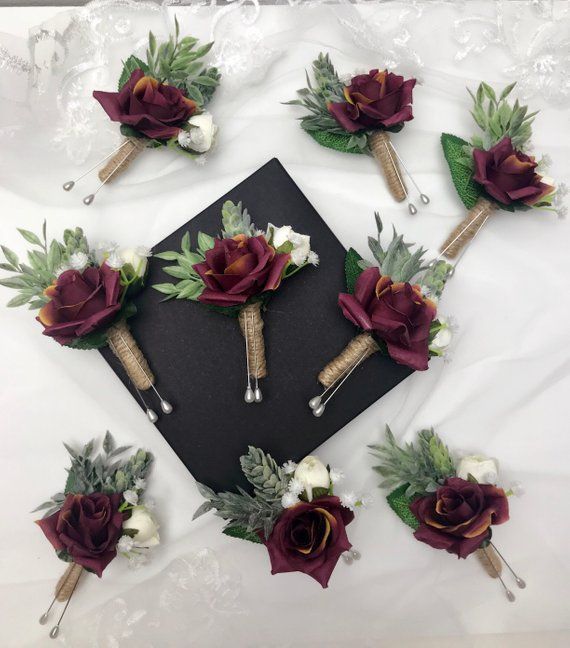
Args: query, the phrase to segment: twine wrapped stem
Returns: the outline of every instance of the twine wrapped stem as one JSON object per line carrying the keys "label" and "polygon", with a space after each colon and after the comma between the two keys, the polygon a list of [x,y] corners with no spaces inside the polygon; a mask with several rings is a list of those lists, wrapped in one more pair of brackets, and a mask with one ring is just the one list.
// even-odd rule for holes
{"label": "twine wrapped stem", "polygon": [[83,571],[83,567],[77,563],[72,562],[68,566],[61,578],[57,582],[55,590],[55,597],[58,602],[66,602],[71,596]]}
{"label": "twine wrapped stem", "polygon": [[111,327],[108,332],[108,340],[110,348],[120,361],[128,375],[130,379],[137,389],[142,390],[150,389],[155,382],[155,378],[146,359],[137,344],[129,329],[126,320],[122,320]]}
{"label": "twine wrapped stem", "polygon": [[250,375],[255,378],[263,378],[267,375],[263,329],[264,324],[261,315],[261,302],[255,302],[245,306],[240,310],[238,318],[240,329],[245,338],[247,331],[247,351],[250,371]]}
{"label": "twine wrapped stem", "polygon": [[487,545],[484,549],[480,548],[475,551],[478,560],[489,576],[493,578],[498,578],[502,572],[502,564],[499,557],[491,545]]}
{"label": "twine wrapped stem", "polygon": [[382,130],[376,130],[369,136],[368,140],[369,146],[373,156],[381,166],[384,175],[389,189],[395,200],[400,202],[406,199],[407,191],[398,160],[392,148],[389,133]]}
{"label": "twine wrapped stem", "polygon": [[98,176],[101,182],[105,183],[117,177],[127,169],[134,160],[146,146],[146,139],[130,137],[125,140],[124,145],[118,150],[98,172]]}
{"label": "twine wrapped stem", "polygon": [[472,240],[479,230],[496,209],[496,205],[485,198],[479,198],[474,206],[469,211],[462,221],[452,232],[439,250],[449,258],[455,258],[468,242]]}
{"label": "twine wrapped stem", "polygon": [[318,380],[326,389],[334,383],[351,367],[363,356],[362,361],[363,361],[378,351],[379,347],[373,338],[369,333],[362,333],[352,339],[342,352],[335,358],[325,366],[318,376]]}

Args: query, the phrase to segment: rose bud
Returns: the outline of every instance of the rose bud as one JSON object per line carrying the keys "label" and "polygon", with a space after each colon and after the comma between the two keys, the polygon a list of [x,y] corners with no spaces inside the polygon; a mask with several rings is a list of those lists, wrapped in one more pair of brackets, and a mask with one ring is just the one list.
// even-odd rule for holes
{"label": "rose bud", "polygon": [[141,69],[135,69],[129,79],[118,92],[93,91],[93,96],[101,105],[111,120],[132,127],[140,133],[150,138],[164,140],[177,136],[181,127],[195,112],[197,107],[196,102],[186,97],[177,87],[163,84],[151,77],[145,75]]}
{"label": "rose bud", "polygon": [[494,459],[479,455],[470,455],[462,458],[457,469],[457,476],[463,479],[467,480],[470,474],[479,484],[496,484],[498,477],[498,464]]}
{"label": "rose bud", "polygon": [[178,142],[182,148],[188,149],[198,153],[202,153],[206,152],[212,147],[218,128],[213,122],[213,118],[210,113],[206,112],[201,114],[192,116],[188,121],[190,128],[189,130],[181,130],[178,135]]}
{"label": "rose bud", "polygon": [[316,580],[325,588],[340,556],[352,546],[348,539],[345,528],[354,518],[354,514],[343,506],[338,498],[333,496],[323,496],[312,502],[302,502],[285,510],[276,523],[270,536],[265,542],[271,560],[272,574],[298,571],[307,574]]}
{"label": "rose bud", "polygon": [[508,501],[504,490],[492,485],[472,483],[458,477],[451,477],[433,494],[417,499],[410,504],[410,509],[420,524],[414,535],[416,539],[438,549],[443,549],[464,559],[478,549],[489,536],[491,525],[505,523],[509,518]]}
{"label": "rose bud", "polygon": [[272,231],[273,235],[272,244],[276,249],[286,243],[292,244],[292,249],[290,253],[291,257],[291,262],[295,265],[300,266],[306,262],[311,251],[310,242],[310,236],[299,234],[293,230],[291,226],[274,227],[270,222],[267,227],[267,236],[269,237]]}
{"label": "rose bud", "polygon": [[329,111],[342,128],[351,133],[363,130],[392,128],[413,119],[412,106],[412,91],[416,83],[416,79],[409,79],[405,81],[403,77],[386,71],[379,71],[375,69],[366,74],[358,75],[352,78],[350,85],[344,88],[345,102],[331,103],[327,106]]}
{"label": "rose bud", "polygon": [[120,536],[123,522],[123,514],[118,511],[122,495],[115,493],[108,495],[101,493],[93,493],[88,495],[68,494],[61,509],[52,515],[36,522],[56,551],[66,551],[73,561],[101,577],[104,570],[116,555],[116,545]]}
{"label": "rose bud", "polygon": [[148,257],[151,256],[151,251],[144,247],[140,246],[136,248],[128,248],[121,250],[119,254],[120,258],[124,264],[130,264],[136,276],[141,277],[145,276],[148,264]]}
{"label": "rose bud", "polygon": [[73,340],[110,325],[121,309],[120,296],[121,292],[120,275],[105,263],[100,268],[88,267],[82,272],[67,270],[58,277],[56,282],[45,290],[45,295],[50,298],[49,302],[41,308],[37,320],[44,325],[44,335],[50,336],[63,345],[70,344]]}
{"label": "rose bud", "polygon": [[123,530],[136,531],[135,535],[131,536],[135,547],[143,548],[155,546],[160,544],[160,537],[158,531],[158,525],[150,512],[142,506],[137,506],[132,511],[130,516],[123,524]]}
{"label": "rose bud", "polygon": [[309,455],[302,460],[297,467],[294,474],[294,478],[300,482],[304,487],[309,501],[313,499],[312,495],[314,488],[323,488],[328,489],[330,485],[330,476],[327,468],[317,457]]}
{"label": "rose bud", "polygon": [[508,205],[516,201],[521,201],[527,205],[532,206],[554,190],[552,184],[544,182],[542,177],[534,171],[538,165],[533,158],[513,148],[510,137],[506,137],[487,151],[478,148],[473,149],[473,156],[475,167],[474,180],[483,186],[488,194],[504,205]]}

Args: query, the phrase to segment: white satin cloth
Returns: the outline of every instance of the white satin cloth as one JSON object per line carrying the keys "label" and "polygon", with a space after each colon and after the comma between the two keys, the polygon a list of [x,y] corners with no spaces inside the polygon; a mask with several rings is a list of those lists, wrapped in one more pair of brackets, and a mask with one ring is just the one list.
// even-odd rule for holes
{"label": "white satin cloth", "polygon": [[[118,440],[147,448],[157,457],[147,493],[155,500],[162,541],[149,565],[134,572],[118,557],[101,578],[86,576],[71,603],[57,641],[76,648],[219,646],[253,647],[568,646],[570,568],[568,494],[570,490],[568,404],[570,390],[569,223],[547,212],[501,213],[491,219],[462,260],[440,304],[460,325],[450,362],[433,360],[429,371],[411,376],[317,450],[322,460],[345,470],[347,486],[374,491],[376,501],[349,526],[349,537],[363,558],[348,567],[341,560],[326,591],[301,573],[272,576],[264,547],[224,537],[220,520],[209,514],[190,522],[201,499],[188,472],[97,352],[68,351],[47,339],[28,310],[0,308],[0,394],[2,529],[0,536],[0,646],[53,646],[38,618],[51,601],[54,584],[64,568],[28,512],[63,486],[68,459],[61,441],[80,444],[110,429]],[[93,51],[66,52],[68,69],[56,69],[48,29],[43,51],[36,50],[39,84],[31,88],[19,72],[0,74],[0,242],[22,254],[26,246],[15,227],[38,231],[47,217],[49,234],[59,237],[64,228],[82,225],[91,241],[114,239],[122,245],[152,245],[276,155],[345,246],[366,252],[366,236],[374,232],[374,209],[410,239],[435,250],[464,213],[449,176],[438,140],[442,130],[466,137],[474,131],[466,85],[474,88],[481,78],[496,86],[507,85],[516,70],[532,108],[541,110],[534,125],[534,149],[553,158],[551,174],[558,182],[569,180],[569,132],[564,79],[557,76],[567,50],[554,50],[557,31],[567,25],[567,3],[527,2],[389,3],[263,7],[239,3],[222,15],[212,8],[177,7],[182,32],[218,39],[217,55],[227,78],[210,107],[220,128],[218,145],[201,167],[170,151],[148,151],[86,209],[80,200],[97,185],[93,174],[67,194],[60,185],[90,167],[118,140],[117,129],[85,100],[91,87],[111,88],[118,75],[118,58],[142,44],[149,26],[160,34],[173,10],[100,9],[119,36],[102,53],[92,38]],[[474,560],[461,561],[421,544],[390,510],[377,483],[367,445],[380,441],[387,422],[400,440],[412,440],[417,430],[432,425],[453,450],[488,454],[499,459],[501,484],[520,479],[527,494],[511,501],[511,521],[495,530],[495,543],[528,584],[513,605]],[[414,119],[393,141],[431,203],[414,216],[392,201],[372,158],[342,154],[319,147],[298,126],[299,108],[281,105],[305,85],[304,71],[321,50],[328,51],[342,73],[394,64],[423,81],[414,92]],[[0,9],[1,43],[27,60],[27,29],[40,23],[66,25],[71,14],[54,8]],[[533,34],[549,22],[540,43],[505,29],[521,18]],[[0,287],[0,299],[7,302],[13,291]],[[563,13],[549,15],[547,4]]]}

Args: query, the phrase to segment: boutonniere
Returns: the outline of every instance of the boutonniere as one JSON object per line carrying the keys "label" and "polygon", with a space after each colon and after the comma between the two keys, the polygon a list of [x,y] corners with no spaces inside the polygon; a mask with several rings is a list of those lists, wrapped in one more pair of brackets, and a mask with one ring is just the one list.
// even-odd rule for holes
{"label": "boutonniere", "polygon": [[64,231],[63,241],[48,240],[44,221],[41,237],[28,230],[18,229],[22,236],[33,248],[27,252],[28,264],[21,262],[16,254],[6,246],[1,246],[7,262],[0,264],[0,269],[13,273],[11,277],[0,280],[0,285],[14,289],[20,293],[6,304],[11,307],[28,305],[29,309],[39,311],[36,319],[43,327],[43,333],[65,347],[83,350],[99,349],[108,345],[121,363],[144,404],[148,418],[154,423],[158,417],[155,411],[148,406],[141,392],[152,389],[159,399],[161,409],[166,415],[172,412],[172,405],[160,396],[155,386],[155,377],[129,329],[127,320],[135,315],[137,310],[132,300],[144,285],[150,251],[143,247],[119,249],[117,245],[104,243],[91,248],[81,228]]}
{"label": "boutonniere", "polygon": [[451,177],[460,198],[469,211],[462,221],[447,238],[441,249],[449,258],[454,258],[498,209],[513,211],[541,208],[551,209],[555,191],[554,181],[544,174],[546,163],[545,157],[539,163],[527,152],[532,134],[531,126],[538,111],[529,113],[527,106],[521,106],[517,100],[511,105],[508,98],[516,83],[509,84],[498,96],[488,84],[481,83],[475,95],[468,90],[475,104],[471,113],[483,134],[472,137],[470,142],[444,132],[441,137],[443,151],[451,172]]}
{"label": "boutonniere", "polygon": [[212,147],[217,129],[211,114],[205,110],[217,87],[221,76],[216,67],[208,67],[202,59],[211,49],[213,42],[200,46],[198,39],[188,36],[180,39],[179,24],[175,17],[175,34],[160,45],[151,31],[145,61],[133,55],[125,61],[116,92],[93,91],[93,95],[112,121],[119,122],[123,141],[117,149],[78,178],[63,184],[64,190],[70,191],[80,179],[108,160],[98,173],[101,183],[97,189],[83,199],[84,205],[91,205],[102,186],[126,170],[133,160],[146,148],[168,147],[195,159],[207,152]]}
{"label": "boutonniere", "polygon": [[159,544],[158,525],[152,513],[152,504],[143,502],[146,485],[146,479],[153,457],[147,451],[140,449],[127,459],[121,457],[131,446],[117,447],[111,434],[107,431],[102,444],[102,452],[94,456],[95,440],[89,441],[80,452],[64,444],[72,459],[64,489],[34,510],[46,510],[44,517],[36,522],[62,561],[68,563],[67,569],[56,585],[54,599],[39,621],[46,625],[55,602],[66,602],[63,611],[49,636],[54,638],[58,635],[62,619],[84,571],[100,576],[117,554],[126,557],[133,568],[146,562],[150,548]]}
{"label": "boutonniere", "polygon": [[[280,286],[282,281],[289,278],[308,265],[318,266],[318,255],[310,249],[310,236],[294,232],[289,225],[277,226],[269,223],[265,232],[257,229],[243,205],[225,201],[222,210],[222,232],[217,238],[200,232],[197,238],[197,248],[192,251],[189,232],[182,239],[180,252],[171,251],[157,254],[157,258],[177,263],[163,268],[164,272],[180,280],[177,284],[167,283],[152,286],[169,298],[195,300],[218,312],[236,318],[245,339],[246,355],[247,386],[244,398],[247,403],[259,402],[263,399],[258,380],[267,375],[261,311],[265,306],[269,298]],[[255,388],[251,386],[254,378]]]}
{"label": "boutonniere", "polygon": [[453,274],[455,268],[438,258],[423,266],[425,250],[421,247],[411,252],[413,244],[407,243],[394,229],[392,240],[386,250],[381,244],[382,222],[376,212],[377,238],[369,237],[369,247],[378,265],[368,263],[352,247],[346,255],[345,268],[347,291],[339,294],[338,303],[343,315],[361,331],[318,375],[318,381],[325,388],[322,394],[311,399],[309,405],[318,418],[324,413],[326,405],[349,376],[362,362],[375,353],[380,352],[388,356],[397,363],[418,371],[427,370],[430,357],[443,355],[451,342],[452,330],[450,323],[438,313],[438,303],[448,278]]}
{"label": "boutonniere", "polygon": [[512,569],[492,541],[492,528],[509,520],[508,495],[522,495],[521,485],[515,481],[507,491],[498,485],[498,464],[496,460],[480,455],[471,455],[455,460],[433,429],[419,431],[417,443],[410,443],[399,447],[387,425],[385,445],[369,445],[380,464],[373,469],[383,477],[380,487],[393,489],[387,497],[388,504],[404,523],[412,528],[416,539],[436,549],[444,550],[463,559],[474,553],[490,577],[499,579],[510,602],[516,598],[502,578],[502,561],[512,574],[518,587],[524,589],[527,585]]}
{"label": "boutonniere", "polygon": [[307,456],[298,465],[290,460],[280,467],[273,458],[259,449],[250,446],[247,454],[240,458],[242,471],[254,490],[253,496],[237,486],[237,492],[216,492],[201,483],[196,485],[206,500],[194,514],[194,519],[214,508],[217,515],[227,521],[223,531],[226,535],[266,545],[271,563],[272,573],[299,572],[309,575],[325,588],[341,554],[348,565],[360,558],[360,553],[352,548],[345,527],[353,521],[355,509],[367,505],[367,498],[348,491],[336,497],[333,489],[344,477],[342,471],[325,466],[316,456]]}
{"label": "boutonniere", "polygon": [[[289,105],[298,105],[307,109],[309,114],[300,118],[302,128],[321,145],[341,152],[372,155],[379,163],[392,196],[399,202],[410,198],[402,173],[402,167],[418,192],[422,203],[429,204],[429,197],[420,190],[391,141],[390,134],[400,132],[405,124],[413,119],[412,104],[412,92],[417,79],[404,80],[403,76],[384,70],[372,69],[368,74],[358,74],[345,83],[341,80],[328,55],[320,54],[313,64],[314,86],[307,73],[307,87],[297,91],[300,98],[285,103]],[[417,207],[410,201],[408,207],[411,214],[417,213]]]}

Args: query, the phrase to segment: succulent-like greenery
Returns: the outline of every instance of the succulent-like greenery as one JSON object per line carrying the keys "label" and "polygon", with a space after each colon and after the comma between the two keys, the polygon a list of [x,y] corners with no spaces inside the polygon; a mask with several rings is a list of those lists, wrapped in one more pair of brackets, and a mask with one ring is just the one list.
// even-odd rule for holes
{"label": "succulent-like greenery", "polygon": [[236,204],[229,200],[222,205],[222,223],[223,227],[222,234],[222,238],[232,238],[238,235],[243,234],[247,236],[253,236],[255,233],[255,225],[251,222],[251,218],[246,208],[243,208],[241,201]]}
{"label": "succulent-like greenery", "polygon": [[394,488],[406,484],[405,496],[409,498],[435,491],[447,477],[455,475],[456,471],[453,461],[446,446],[432,429],[421,430],[418,434],[417,444],[408,443],[401,447],[396,442],[390,428],[386,425],[386,443],[382,445],[370,445],[373,454],[381,463],[373,468],[377,472],[384,478],[379,487]]}
{"label": "succulent-like greenery", "polygon": [[224,530],[226,534],[258,542],[260,541],[257,533],[261,532],[265,538],[269,537],[276,521],[283,511],[281,498],[287,487],[288,478],[270,455],[257,448],[250,446],[247,454],[240,458],[242,469],[246,477],[254,488],[254,496],[237,486],[238,492],[223,492],[217,493],[207,486],[198,483],[197,486],[202,496],[207,500],[198,508],[193,517],[193,520],[210,510],[215,509],[215,514],[228,522]]}
{"label": "succulent-like greenery", "polygon": [[445,261],[440,259],[434,263],[429,265],[421,280],[421,285],[429,291],[430,295],[439,298],[441,295],[445,287],[447,279],[450,277],[453,270],[453,266]]}
{"label": "succulent-like greenery", "polygon": [[145,478],[153,459],[152,455],[145,450],[139,449],[127,461],[118,458],[132,446],[117,446],[111,434],[106,432],[102,445],[102,452],[93,457],[96,440],[91,440],[79,452],[63,443],[71,458],[71,467],[67,469],[68,475],[64,491],[57,493],[49,500],[37,507],[34,511],[45,511],[43,518],[48,516],[59,510],[68,494],[90,494],[95,492],[108,493],[121,493],[127,490],[137,490],[134,481]]}
{"label": "succulent-like greenery", "polygon": [[79,251],[89,255],[89,246],[81,228],[73,230],[65,230],[63,243],[53,240],[48,245],[47,236],[47,225],[45,220],[42,229],[41,237],[28,230],[18,229],[23,238],[29,243],[36,248],[27,252],[28,264],[21,262],[16,253],[5,246],[1,246],[6,262],[0,263],[0,269],[13,273],[11,277],[0,280],[0,285],[17,290],[18,294],[7,303],[10,308],[29,304],[29,309],[38,309],[48,302],[49,298],[44,295],[44,290],[53,283],[61,266],[67,263],[72,254]]}

